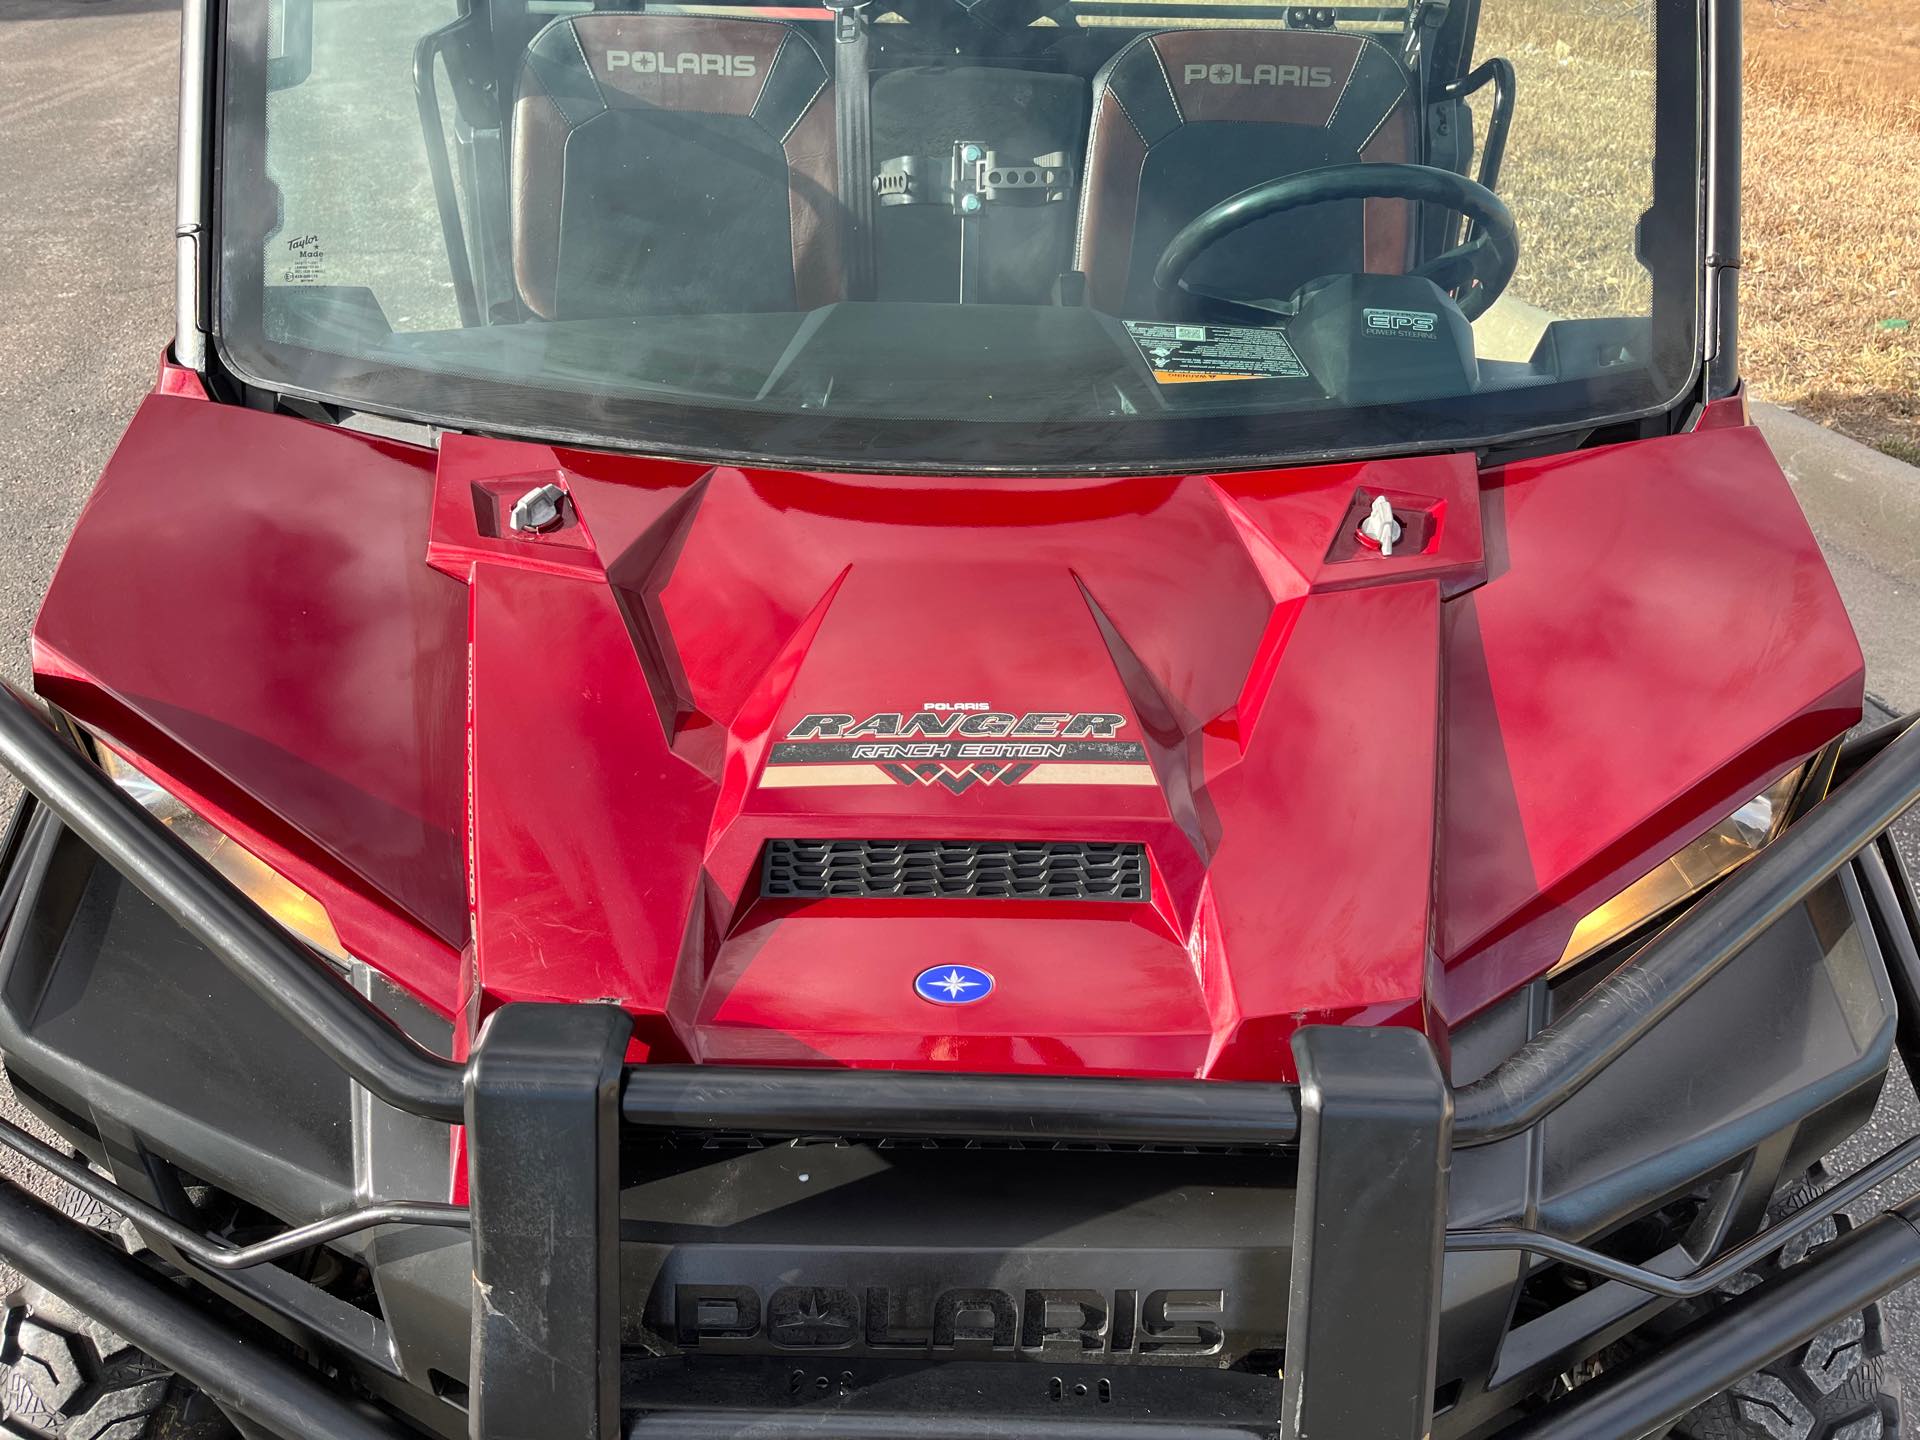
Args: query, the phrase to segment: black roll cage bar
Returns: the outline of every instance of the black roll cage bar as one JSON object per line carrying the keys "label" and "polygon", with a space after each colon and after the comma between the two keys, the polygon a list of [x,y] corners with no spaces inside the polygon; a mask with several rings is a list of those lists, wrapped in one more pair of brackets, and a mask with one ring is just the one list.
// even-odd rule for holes
{"label": "black roll cage bar", "polygon": [[[13,1126],[0,1124],[0,1144],[170,1240],[189,1261],[213,1271],[244,1269],[373,1225],[469,1227],[474,1251],[473,1434],[618,1436],[618,1156],[621,1125],[660,1131],[1291,1149],[1299,1159],[1284,1408],[1288,1433],[1418,1437],[1430,1424],[1442,1254],[1515,1249],[1570,1263],[1661,1297],[1702,1296],[1920,1160],[1920,1139],[1909,1139],[1729,1252],[1684,1274],[1645,1268],[1525,1227],[1445,1230],[1445,1181],[1450,1151],[1490,1144],[1532,1128],[1611,1066],[1759,936],[1850,862],[1855,865],[1898,1004],[1896,1047],[1920,1074],[1920,913],[1887,827],[1920,799],[1920,725],[1912,715],[1851,739],[1839,750],[1833,788],[1767,848],[1651,937],[1566,1013],[1476,1083],[1449,1088],[1425,1035],[1405,1028],[1306,1027],[1293,1038],[1301,1084],[624,1064],[631,1019],[616,1006],[514,1003],[493,1013],[464,1066],[423,1048],[121,791],[35,700],[8,684],[0,708],[0,761],[47,811],[135,885],[355,1081],[400,1111],[467,1127],[471,1207],[408,1201],[360,1207],[238,1249],[200,1234]],[[1664,1350],[1640,1365],[1653,1379],[1585,1386],[1528,1417],[1524,1435],[1629,1435],[1673,1417],[1786,1349],[1813,1314],[1826,1324],[1920,1271],[1920,1197],[1915,1197],[1717,1312],[1686,1341],[1700,1352],[1690,1367],[1672,1368]],[[95,1277],[97,1242],[74,1226],[68,1242],[27,1211],[45,1208],[9,1179],[0,1185],[0,1252],[57,1293],[81,1291],[103,1320],[141,1344],[180,1300]],[[1397,1297],[1356,1336],[1348,1296],[1368,1289]],[[198,1382],[207,1365],[161,1337],[147,1348]],[[209,1375],[207,1389],[240,1383],[236,1373]],[[947,1434],[932,1420],[914,1435]]]}

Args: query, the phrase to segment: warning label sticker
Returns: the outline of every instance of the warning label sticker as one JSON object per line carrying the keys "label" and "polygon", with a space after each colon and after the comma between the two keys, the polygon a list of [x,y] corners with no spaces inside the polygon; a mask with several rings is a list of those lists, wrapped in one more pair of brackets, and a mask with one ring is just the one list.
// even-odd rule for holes
{"label": "warning label sticker", "polygon": [[1281,330],[1255,327],[1124,321],[1126,327],[1160,384],[1307,378],[1308,373]]}

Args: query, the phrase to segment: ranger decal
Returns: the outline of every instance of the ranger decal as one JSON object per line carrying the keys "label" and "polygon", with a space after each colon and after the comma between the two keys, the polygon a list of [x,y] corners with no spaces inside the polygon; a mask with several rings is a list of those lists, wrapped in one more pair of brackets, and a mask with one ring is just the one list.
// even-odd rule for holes
{"label": "ranger decal", "polygon": [[759,783],[771,789],[877,785],[940,785],[958,795],[978,784],[1054,784],[1148,786],[1157,783],[1141,742],[1118,738],[1127,718],[1118,713],[1065,711],[1004,712],[981,702],[927,702],[917,710],[872,713],[824,712],[803,714],[774,745]]}

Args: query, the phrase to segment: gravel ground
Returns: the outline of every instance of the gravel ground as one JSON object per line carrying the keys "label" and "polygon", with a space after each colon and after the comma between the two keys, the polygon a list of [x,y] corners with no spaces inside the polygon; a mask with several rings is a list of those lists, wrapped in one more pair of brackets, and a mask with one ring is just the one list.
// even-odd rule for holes
{"label": "gravel ground", "polygon": [[[97,474],[150,379],[164,338],[171,331],[171,243],[177,17],[166,0],[4,0],[0,10],[0,347],[9,378],[0,391],[0,489],[6,544],[0,551],[0,673],[20,682],[28,673],[24,637],[64,540]],[[1870,1126],[1834,1158],[1836,1168],[1849,1168],[1920,1128],[1920,1108],[1906,1075],[1896,1072]],[[1888,577],[1865,607],[1852,596],[1873,675],[1877,639],[1896,632],[1920,563]],[[1893,1297],[1900,1363],[1911,1393],[1920,1394],[1920,1285]],[[445,306],[441,278],[422,274],[417,299],[423,315]],[[1902,849],[1920,871],[1920,821],[1910,816],[1900,829]],[[377,220],[369,220],[369,241],[412,245],[413,238],[383,233]],[[1892,695],[1903,708],[1920,704],[1920,695]],[[0,1079],[0,1104],[11,1114],[10,1098]],[[15,1172],[10,1156],[0,1155],[0,1167]]]}

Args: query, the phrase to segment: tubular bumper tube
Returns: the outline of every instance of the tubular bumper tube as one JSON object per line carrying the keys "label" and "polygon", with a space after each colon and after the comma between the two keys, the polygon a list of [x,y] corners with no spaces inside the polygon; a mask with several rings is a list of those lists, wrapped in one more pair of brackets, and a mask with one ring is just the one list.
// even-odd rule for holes
{"label": "tubular bumper tube", "polygon": [[721,1130],[774,1135],[851,1135],[869,1138],[904,1138],[929,1135],[975,1140],[1279,1146],[1292,1143],[1298,1133],[1298,1094],[1293,1086],[1256,1082],[1140,1081],[1122,1079],[890,1073],[881,1086],[859,1072],[658,1065],[633,1068],[626,1081],[623,1108],[627,1122],[652,1128]]}
{"label": "tubular bumper tube", "polygon": [[1920,1273],[1920,1196],[1881,1215],[1709,1314],[1662,1350],[1607,1372],[1539,1411],[1501,1437],[1506,1440],[1589,1440],[1595,1437],[1635,1437],[1653,1433],[1754,1370],[1803,1344],[1824,1329]]}
{"label": "tubular bumper tube", "polygon": [[[707,1072],[642,1066],[630,1075],[623,1107],[629,1123],[667,1128],[690,1125],[747,1132],[913,1134],[934,1130],[963,1138],[1285,1145],[1298,1135],[1298,1097],[1291,1087],[1244,1082],[1170,1082],[942,1075],[891,1077],[896,1094],[878,1098],[858,1074],[733,1067]],[[1454,1146],[1487,1145],[1533,1125],[1580,1091],[1920,798],[1920,726],[1905,722],[1840,786],[1770,847],[1660,933],[1562,1020],[1455,1097]],[[405,1111],[450,1123],[462,1120],[464,1067],[421,1048],[194,855],[50,728],[32,701],[9,685],[10,704],[0,703],[0,762],[73,830],[374,1095]]]}
{"label": "tubular bumper tube", "polygon": [[0,706],[0,761],[63,822],[208,948],[239,978],[373,1094],[402,1110],[454,1124],[463,1117],[462,1067],[421,1048],[318,958],[301,946],[127,796],[50,727],[33,702],[9,684]]}
{"label": "tubular bumper tube", "polygon": [[[1299,1090],[1279,1084],[623,1065],[625,1024],[590,1026],[592,1007],[555,1007],[565,1024],[548,1035],[535,1005],[497,1011],[468,1066],[425,1051],[122,793],[17,690],[0,707],[0,760],[68,827],[365,1089],[407,1113],[468,1125],[478,1166],[473,1241],[502,1323],[486,1327],[473,1383],[511,1375],[516,1382],[473,1397],[475,1435],[526,1433],[520,1417],[582,1414],[579,1375],[593,1374],[586,1428],[610,1435],[622,1425],[610,1383],[623,1367],[616,1293],[584,1286],[586,1271],[604,1277],[616,1235],[621,1126],[776,1135],[1289,1147],[1303,1142],[1341,1175],[1324,1180],[1303,1150],[1296,1218],[1322,1202],[1359,1213],[1341,1190],[1370,1165],[1334,1154],[1385,1121],[1374,1067],[1302,1065],[1321,1087],[1322,1122],[1344,1113],[1360,1118],[1304,1135]],[[1399,1133],[1381,1143],[1422,1175],[1397,1193],[1430,1224],[1406,1230],[1399,1266],[1439,1274],[1442,1178],[1453,1146],[1487,1144],[1530,1128],[1606,1070],[1920,798],[1920,730],[1910,726],[1851,748],[1844,782],[1770,847],[1689,909],[1564,1017],[1475,1084],[1450,1093],[1436,1068],[1423,1089],[1405,1066]],[[0,1187],[0,1256],[200,1384],[261,1428],[287,1434],[357,1437],[396,1433],[301,1369],[247,1341],[135,1263],[9,1185]],[[1629,1436],[1658,1426],[1821,1327],[1920,1271],[1920,1197],[1702,1320],[1668,1349],[1528,1416],[1520,1435]],[[573,1207],[566,1224],[569,1366],[535,1332],[544,1309],[526,1310],[547,1229],[514,1212],[543,1175]],[[1324,1245],[1292,1278],[1330,1303],[1394,1287],[1365,1262],[1364,1233]],[[1287,1377],[1303,1414],[1345,1415],[1347,1377],[1316,1361],[1313,1374]],[[1322,1316],[1297,1287],[1292,1310],[1304,1327],[1288,1344],[1304,1356],[1320,1330],[1322,1361],[1342,1350],[1340,1315]],[[1405,1327],[1397,1372],[1433,1374],[1431,1312],[1428,1324]],[[933,1427],[884,1422],[902,1433],[960,1433],[975,1416],[941,1416]],[[1895,980],[1902,1009],[1913,1008],[1920,958]],[[666,1412],[643,1421],[659,1433],[695,1433]],[[556,1105],[593,1123],[553,1126],[541,1118]],[[1417,1043],[1430,1070],[1424,1038],[1406,1030],[1370,1043]],[[1911,929],[1912,915],[1879,903],[1883,923]],[[1320,1031],[1329,1046],[1370,1037]],[[1425,1426],[1418,1413],[1405,1421],[1410,1440]],[[432,1208],[433,1221],[458,1223],[445,1206]]]}
{"label": "tubular bumper tube", "polygon": [[193,1304],[186,1295],[26,1193],[13,1180],[0,1178],[0,1230],[7,1259],[29,1278],[77,1306],[201,1388],[232,1415],[288,1440],[324,1435],[329,1440],[399,1440],[407,1432],[377,1413],[348,1402],[311,1372],[235,1332]]}
{"label": "tubular bumper tube", "polygon": [[197,1264],[213,1270],[239,1270],[265,1264],[359,1231],[382,1225],[411,1225],[438,1228],[467,1228],[470,1224],[467,1207],[433,1202],[393,1202],[364,1205],[241,1247],[214,1241],[155,1206],[143,1202],[102,1177],[82,1161],[67,1156],[12,1123],[0,1119],[0,1146],[13,1151],[91,1198],[124,1215],[163,1239]]}
{"label": "tubular bumper tube", "polygon": [[1629,962],[1565,1016],[1482,1079],[1456,1094],[1454,1145],[1481,1146],[1528,1130],[1591,1082],[1758,937],[1872,841],[1920,797],[1920,726],[1910,722],[1847,781],[1728,881],[1714,889],[1640,949]]}
{"label": "tubular bumper tube", "polygon": [[[1029,1417],[1007,1420],[960,1414],[930,1417],[815,1415],[790,1410],[779,1411],[643,1416],[629,1429],[628,1440],[825,1440],[1095,1440],[1086,1423],[1071,1421],[1037,1421]],[[1269,1440],[1260,1431],[1235,1425],[1208,1426],[1174,1423],[1128,1423],[1125,1428],[1106,1431],[1098,1440]]]}

